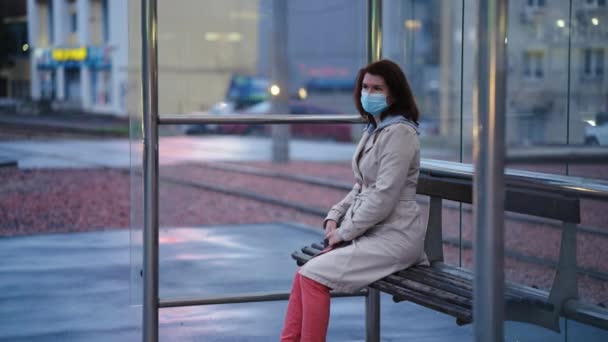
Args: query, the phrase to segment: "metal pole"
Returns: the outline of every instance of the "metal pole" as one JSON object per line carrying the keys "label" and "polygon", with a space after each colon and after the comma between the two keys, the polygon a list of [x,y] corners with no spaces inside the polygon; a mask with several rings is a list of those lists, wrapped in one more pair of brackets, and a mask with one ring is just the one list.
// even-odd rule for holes
{"label": "metal pole", "polygon": [[369,64],[382,58],[382,0],[368,0],[368,18],[367,47],[367,60]]}
{"label": "metal pole", "polygon": [[368,291],[365,304],[366,308],[366,342],[380,342],[380,291],[372,288],[368,288]]}
{"label": "metal pole", "polygon": [[[272,101],[272,105],[274,113],[287,114],[289,111],[288,103],[289,99],[289,72],[287,43],[288,27],[287,11],[288,1],[282,0],[273,0],[273,61],[271,70],[273,83],[272,87],[278,87],[278,94],[274,93],[271,87]],[[289,149],[290,125],[273,125],[271,130],[272,138],[272,162],[285,163],[289,161]]]}
{"label": "metal pole", "polygon": [[473,151],[475,168],[474,181],[474,221],[475,233],[474,298],[473,309],[475,342],[503,341],[504,299],[504,157],[505,95],[507,0],[478,0],[477,42],[476,82],[474,89],[474,98],[477,105],[474,111],[475,122],[473,130],[474,140]]}
{"label": "metal pole", "polygon": [[[367,46],[367,62],[370,63],[380,60],[382,57],[382,0],[368,0],[368,7]],[[381,334],[380,331],[380,293],[377,289],[368,288],[368,292],[365,303],[366,319],[366,342],[379,342]]]}
{"label": "metal pole", "polygon": [[158,230],[158,97],[157,32],[157,0],[142,0],[142,85],[144,140],[143,139],[144,195],[144,247],[143,270],[143,342],[158,342],[158,311],[159,307],[158,282],[158,251],[159,247]]}

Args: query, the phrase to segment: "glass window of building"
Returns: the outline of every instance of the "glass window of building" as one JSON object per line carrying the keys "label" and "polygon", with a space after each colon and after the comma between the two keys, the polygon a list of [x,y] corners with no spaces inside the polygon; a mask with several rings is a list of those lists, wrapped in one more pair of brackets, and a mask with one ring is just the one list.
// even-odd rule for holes
{"label": "glass window of building", "polygon": [[77,29],[78,29],[77,16],[77,4],[75,0],[68,1],[68,13],[67,11],[68,19],[68,40],[71,45],[74,46],[78,44]]}
{"label": "glass window of building", "polygon": [[606,4],[606,0],[585,0],[585,6],[591,8],[604,7]]}
{"label": "glass window of building", "polygon": [[109,40],[110,33],[109,29],[108,18],[109,11],[108,4],[108,0],[103,0],[101,1],[102,5],[102,22],[103,40],[106,44]]}
{"label": "glass window of building", "polygon": [[583,74],[585,78],[603,78],[604,60],[604,49],[600,48],[596,49],[588,48],[583,51],[584,56],[583,63]]}
{"label": "glass window of building", "polygon": [[100,0],[95,0],[91,2],[90,15],[89,25],[90,29],[90,41],[92,45],[100,45],[106,40],[105,35],[106,26],[105,11],[105,2]]}
{"label": "glass window of building", "polygon": [[531,8],[537,8],[544,7],[545,5],[545,0],[528,0],[527,2],[527,6]]}
{"label": "glass window of building", "polygon": [[523,59],[524,70],[524,74],[526,78],[533,79],[542,79],[544,74],[543,68],[543,64],[544,54],[542,51],[525,51]]}
{"label": "glass window of building", "polygon": [[52,1],[38,1],[36,4],[37,8],[36,10],[38,13],[38,23],[37,27],[38,31],[37,36],[38,37],[37,42],[40,47],[45,47],[52,44],[53,38],[53,31],[52,8]]}

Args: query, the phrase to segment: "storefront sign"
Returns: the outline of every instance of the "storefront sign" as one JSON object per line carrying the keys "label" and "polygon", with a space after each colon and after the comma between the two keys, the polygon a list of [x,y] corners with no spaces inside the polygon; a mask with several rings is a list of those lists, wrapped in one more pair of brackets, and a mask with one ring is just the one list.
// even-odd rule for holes
{"label": "storefront sign", "polygon": [[87,47],[67,48],[37,48],[34,52],[34,58],[39,69],[54,69],[63,65],[68,68],[73,67],[88,66],[94,69],[106,69],[111,67],[111,56],[112,48],[108,46],[91,46]]}
{"label": "storefront sign", "polygon": [[81,62],[87,60],[87,48],[83,47],[78,48],[56,48],[52,50],[52,57],[54,61],[59,62],[65,62],[72,61]]}

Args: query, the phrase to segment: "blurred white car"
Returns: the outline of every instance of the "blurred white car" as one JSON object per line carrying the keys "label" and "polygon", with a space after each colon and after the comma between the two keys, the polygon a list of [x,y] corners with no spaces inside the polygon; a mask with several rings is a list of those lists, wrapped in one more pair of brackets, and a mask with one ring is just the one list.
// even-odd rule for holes
{"label": "blurred white car", "polygon": [[589,125],[585,129],[585,145],[608,145],[608,112],[601,112],[596,115],[595,121],[588,121]]}
{"label": "blurred white car", "polygon": [[209,114],[216,115],[224,115],[232,113],[235,111],[235,104],[232,102],[226,101],[222,101],[212,106],[209,110]]}
{"label": "blurred white car", "polygon": [[[226,115],[234,113],[236,105],[232,102],[228,101],[222,101],[213,105],[205,114],[212,115]],[[190,125],[187,125],[185,131],[186,134],[194,134],[209,133],[213,133],[217,131],[219,127],[217,124],[194,124]]]}

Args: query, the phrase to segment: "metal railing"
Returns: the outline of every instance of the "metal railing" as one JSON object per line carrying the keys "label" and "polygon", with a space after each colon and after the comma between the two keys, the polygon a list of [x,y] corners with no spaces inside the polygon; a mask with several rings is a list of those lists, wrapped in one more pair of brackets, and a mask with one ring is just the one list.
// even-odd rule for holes
{"label": "metal railing", "polygon": [[164,115],[159,117],[158,124],[207,124],[211,123],[216,124],[286,124],[309,123],[364,123],[362,117],[358,115],[340,115],[334,114],[324,115],[301,115],[279,114],[249,115],[239,115],[239,114],[215,116],[213,115]]}
{"label": "metal railing", "polygon": [[[241,303],[265,302],[272,301],[280,301],[289,299],[289,293],[270,292],[266,293],[260,293],[244,294],[218,297],[198,298],[192,298],[172,299],[170,300],[164,299],[159,300],[159,308],[179,307],[192,306]],[[367,291],[365,290],[355,294],[343,293],[331,293],[331,298],[367,296]]]}
{"label": "metal railing", "polygon": [[[548,189],[568,195],[572,195],[590,199],[608,200],[608,182],[601,180],[592,180],[587,178],[554,174],[532,171],[510,169],[506,168],[505,173],[506,178],[504,182],[508,185],[519,185],[534,189]],[[456,178],[471,179],[474,172],[472,165],[454,162],[426,159],[421,162],[421,172],[427,172],[430,174],[439,175]]]}

